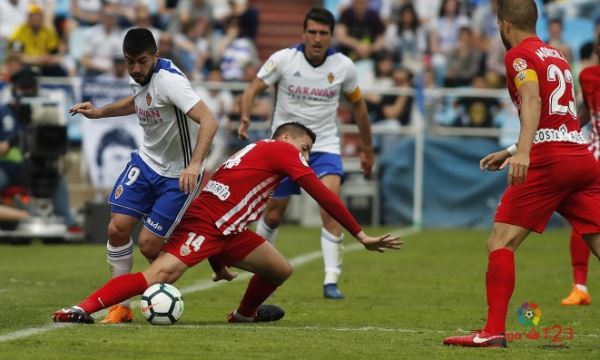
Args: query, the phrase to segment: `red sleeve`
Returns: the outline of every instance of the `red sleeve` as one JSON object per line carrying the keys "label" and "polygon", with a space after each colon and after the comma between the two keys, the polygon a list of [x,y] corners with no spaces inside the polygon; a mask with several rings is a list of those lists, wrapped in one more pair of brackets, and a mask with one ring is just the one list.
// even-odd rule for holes
{"label": "red sleeve", "polygon": [[307,174],[314,173],[300,152],[292,145],[288,143],[280,141],[275,141],[272,148],[268,149],[273,153],[267,155],[278,159],[272,162],[275,171],[288,177],[293,181]]}
{"label": "red sleeve", "polygon": [[296,180],[299,184],[312,198],[316,200],[319,205],[331,216],[354,236],[361,232],[361,228],[347,208],[335,193],[326,187],[317,177],[314,172],[301,177]]}
{"label": "red sleeve", "polygon": [[526,49],[522,48],[514,48],[508,52],[505,58],[505,62],[507,81],[510,82],[517,90],[525,81],[533,81],[538,82],[537,72],[534,63]]}

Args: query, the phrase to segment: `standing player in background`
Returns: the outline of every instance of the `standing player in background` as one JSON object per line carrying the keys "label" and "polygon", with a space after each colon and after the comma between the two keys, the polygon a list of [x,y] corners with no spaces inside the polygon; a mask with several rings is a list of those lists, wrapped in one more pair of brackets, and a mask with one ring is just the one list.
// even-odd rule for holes
{"label": "standing player in background", "polygon": [[317,136],[304,125],[292,122],[283,124],[276,129],[271,140],[259,141],[249,145],[235,154],[219,167],[200,195],[187,210],[183,219],[167,243],[163,247],[164,252],[143,272],[122,275],[111,280],[76,306],[55,312],[53,320],[59,322],[93,323],[92,313],[135,295],[142,294],[148,286],[163,282],[173,283],[189,268],[208,258],[215,272],[214,280],[231,280],[236,276],[227,269],[232,266],[254,273],[238,308],[227,316],[228,323],[276,321],[284,317],[284,311],[275,305],[261,305],[292,273],[292,267],[279,252],[262,237],[246,228],[260,216],[281,179],[286,176],[299,183],[314,199],[355,237],[367,250],[383,252],[387,249],[399,249],[403,243],[396,237],[388,235],[376,237],[366,235],[336,194],[324,185],[309,166],[306,160]]}
{"label": "standing player in background", "polygon": [[[338,105],[342,94],[351,102],[354,116],[360,131],[362,150],[360,155],[361,163],[365,176],[370,177],[374,160],[374,154],[371,139],[371,132],[366,105],[357,83],[357,69],[348,57],[329,48],[333,34],[335,21],[333,16],[328,10],[321,8],[313,8],[306,15],[304,21],[303,44],[274,53],[258,72],[257,76],[245,91],[242,97],[240,116],[241,123],[238,131],[240,138],[247,139],[247,133],[250,123],[250,113],[255,96],[270,86],[276,86],[276,101],[271,130],[288,121],[295,121],[310,127],[318,136],[308,163],[328,189],[339,195],[343,176],[342,160],[340,154],[340,142],[336,121]],[[343,251],[343,235],[341,227],[328,213],[321,209],[322,228],[321,233],[321,244],[325,266],[324,297],[332,299],[342,299],[343,295],[339,290],[337,284],[341,271]],[[257,223],[257,233],[266,239],[273,244],[291,195],[300,193],[300,188],[289,179],[284,179],[267,205],[264,216]]]}
{"label": "standing player in background", "polygon": [[535,30],[538,14],[534,0],[499,0],[497,13],[501,37],[508,51],[505,58],[508,91],[519,112],[521,126],[517,145],[513,155],[503,162],[498,161],[497,152],[483,158],[480,163],[481,169],[496,170],[508,166],[508,187],[497,208],[492,233],[487,243],[489,253],[486,285],[488,312],[485,328],[469,335],[449,337],[444,340],[444,344],[471,347],[506,347],[505,327],[507,310],[515,285],[515,269],[514,252],[531,231],[542,233],[554,210],[558,212],[569,221],[575,230],[582,235],[596,256],[600,255],[600,170],[580,131],[575,104],[574,81],[567,61],[559,51],[545,44],[536,35]]}
{"label": "standing player in background", "polygon": [[[579,117],[580,125],[583,126],[591,121],[590,142],[589,150],[592,152],[596,160],[600,160],[600,64],[582,69],[579,80],[582,92],[583,102],[579,109]],[[561,301],[561,305],[565,306],[582,305],[587,305],[591,304],[591,299],[587,287],[587,279],[590,250],[579,233],[572,228],[570,240],[570,252],[574,283],[571,293]],[[598,34],[594,47],[595,52],[600,59],[600,34]]]}
{"label": "standing player in background", "polygon": [[[134,94],[97,109],[89,102],[74,105],[70,111],[93,119],[137,114],[144,133],[143,142],[138,152],[133,152],[130,160],[117,180],[109,199],[111,205],[111,218],[108,228],[108,239],[107,247],[108,261],[113,277],[131,272],[133,264],[133,243],[131,237],[134,226],[142,219],[144,226],[138,238],[139,249],[149,261],[156,258],[165,240],[168,239],[188,206],[198,192],[202,165],[218,126],[214,116],[193,90],[189,81],[169,60],[160,58],[153,35],[148,29],[137,28],[128,31],[123,41],[123,51]],[[103,322],[108,323],[130,322],[133,315],[127,299],[124,303],[112,307]]]}

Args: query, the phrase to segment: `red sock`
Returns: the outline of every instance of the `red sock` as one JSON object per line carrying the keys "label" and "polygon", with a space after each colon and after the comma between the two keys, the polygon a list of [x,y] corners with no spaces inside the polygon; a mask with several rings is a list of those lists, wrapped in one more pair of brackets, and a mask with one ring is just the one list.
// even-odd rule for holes
{"label": "red sock", "polygon": [[119,303],[130,298],[132,296],[141,294],[147,289],[148,285],[145,278],[141,272],[121,275],[110,280],[102,287],[97,290],[78,305],[80,307],[85,311],[90,314],[100,310]]}
{"label": "red sock", "polygon": [[505,332],[506,317],[508,305],[514,289],[515,283],[515,272],[514,255],[512,251],[506,248],[500,248],[490,253],[488,263],[488,270],[486,274],[486,284],[488,311],[487,320],[484,330],[489,333],[493,334],[497,334]]}
{"label": "red sock", "polygon": [[574,283],[577,284],[586,285],[587,281],[588,265],[590,253],[590,250],[585,241],[579,233],[573,229],[571,233],[570,242],[570,250],[572,267],[573,271]]}
{"label": "red sock", "polygon": [[252,317],[256,316],[258,308],[279,286],[272,283],[255,274],[251,279],[248,285],[247,289],[237,310],[237,313],[246,317]]}

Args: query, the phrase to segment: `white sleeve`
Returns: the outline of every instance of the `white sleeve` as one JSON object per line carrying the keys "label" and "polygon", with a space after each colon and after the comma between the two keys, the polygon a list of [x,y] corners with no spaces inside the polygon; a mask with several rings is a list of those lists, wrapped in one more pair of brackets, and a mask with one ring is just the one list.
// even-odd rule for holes
{"label": "white sleeve", "polygon": [[346,65],[347,69],[344,80],[342,84],[342,93],[345,95],[352,94],[358,87],[358,76],[356,67],[352,61],[348,59]]}
{"label": "white sleeve", "polygon": [[185,114],[187,114],[200,99],[200,98],[193,89],[188,79],[180,74],[167,73],[159,87],[164,96],[165,102],[172,104]]}
{"label": "white sleeve", "polygon": [[281,78],[283,71],[284,67],[287,62],[286,60],[288,52],[288,49],[284,49],[279,51],[278,51],[269,57],[269,58],[257,73],[257,77],[264,81],[267,85],[271,86],[277,82]]}

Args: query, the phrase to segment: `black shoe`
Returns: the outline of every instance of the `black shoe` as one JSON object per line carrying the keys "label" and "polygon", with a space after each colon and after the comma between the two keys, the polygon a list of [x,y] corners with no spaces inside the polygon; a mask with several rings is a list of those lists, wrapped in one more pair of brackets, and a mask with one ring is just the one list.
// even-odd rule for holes
{"label": "black shoe", "polygon": [[72,307],[67,309],[62,309],[54,313],[53,318],[54,322],[84,323],[89,324],[94,324],[94,319],[88,313],[81,309],[76,307]]}
{"label": "black shoe", "polygon": [[266,305],[264,304],[259,306],[256,317],[254,318],[254,322],[270,322],[279,320],[284,317],[285,313],[283,309],[275,305]]}

